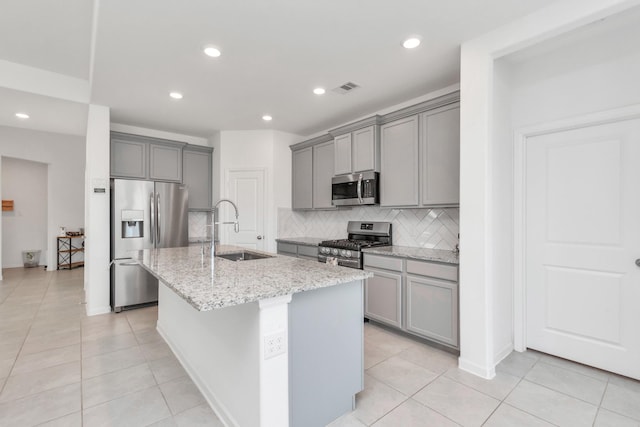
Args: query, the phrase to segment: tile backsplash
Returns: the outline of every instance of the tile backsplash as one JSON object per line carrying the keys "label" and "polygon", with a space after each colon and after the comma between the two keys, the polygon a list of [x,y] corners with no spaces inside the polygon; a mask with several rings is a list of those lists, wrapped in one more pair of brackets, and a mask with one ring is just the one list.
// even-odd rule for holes
{"label": "tile backsplash", "polygon": [[208,222],[208,217],[209,213],[205,212],[188,212],[188,225],[189,241],[199,241],[204,240],[205,236],[209,235],[210,231],[205,232],[205,226]]}
{"label": "tile backsplash", "polygon": [[330,239],[339,239],[347,237],[347,222],[351,220],[386,221],[392,223],[393,245],[453,250],[458,242],[459,224],[459,208],[419,209],[385,209],[375,206],[367,206],[350,209],[330,211],[293,211],[287,208],[278,208],[278,237],[316,237]]}

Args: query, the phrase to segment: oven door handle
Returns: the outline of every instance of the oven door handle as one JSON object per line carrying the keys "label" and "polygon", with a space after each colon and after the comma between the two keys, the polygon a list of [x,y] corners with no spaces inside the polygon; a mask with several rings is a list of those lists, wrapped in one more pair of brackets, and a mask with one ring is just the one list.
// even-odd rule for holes
{"label": "oven door handle", "polygon": [[357,187],[357,192],[359,203],[363,205],[364,201],[362,197],[363,176],[361,172],[359,175]]}

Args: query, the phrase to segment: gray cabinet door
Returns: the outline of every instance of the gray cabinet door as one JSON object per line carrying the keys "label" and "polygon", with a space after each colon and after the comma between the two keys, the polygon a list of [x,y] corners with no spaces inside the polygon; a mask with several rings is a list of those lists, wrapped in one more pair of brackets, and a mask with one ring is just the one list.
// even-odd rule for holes
{"label": "gray cabinet door", "polygon": [[334,171],[335,175],[348,174],[352,172],[352,138],[351,133],[339,136],[334,139],[335,147],[335,164]]}
{"label": "gray cabinet door", "polygon": [[460,107],[456,107],[433,113],[426,112],[421,115],[421,149],[422,153],[421,182],[421,205],[425,206],[444,205],[459,205],[460,145]]}
{"label": "gray cabinet door", "polygon": [[149,144],[149,178],[153,180],[177,182],[182,182],[182,147],[178,146],[173,146],[161,144],[152,144]]}
{"label": "gray cabinet door", "polygon": [[295,210],[308,209],[312,209],[313,170],[313,156],[312,147],[307,148],[295,151],[292,154],[292,208]]}
{"label": "gray cabinet door", "polygon": [[458,348],[458,283],[418,276],[407,275],[406,298],[407,313],[406,318],[406,329],[411,332]]}
{"label": "gray cabinet door", "polygon": [[334,141],[328,142],[313,146],[313,209],[320,209],[333,208],[332,201],[332,178],[334,174]]}
{"label": "gray cabinet door", "polygon": [[212,204],[212,149],[198,150],[193,150],[186,148],[183,151],[183,182],[187,187],[189,191],[189,197],[188,206],[190,210],[207,210],[211,208]]}
{"label": "gray cabinet door", "polygon": [[376,126],[371,126],[352,132],[352,156],[353,154],[352,162],[353,172],[359,172],[379,169],[377,162],[378,156],[376,144],[377,128]]}
{"label": "gray cabinet door", "polygon": [[381,128],[381,160],[380,183],[380,203],[381,207],[410,206],[418,206],[419,200],[419,159],[418,116],[414,115],[385,124]]}
{"label": "gray cabinet door", "polygon": [[288,243],[281,242],[277,242],[277,253],[281,255],[284,255],[293,257],[297,257],[297,245]]}
{"label": "gray cabinet door", "polygon": [[375,273],[374,277],[366,279],[365,288],[365,317],[400,328],[402,327],[402,274],[377,269],[367,268],[366,270]]}
{"label": "gray cabinet door", "polygon": [[111,177],[146,179],[148,178],[147,168],[148,150],[148,143],[140,141],[131,141],[123,139],[112,138],[110,146],[110,173]]}

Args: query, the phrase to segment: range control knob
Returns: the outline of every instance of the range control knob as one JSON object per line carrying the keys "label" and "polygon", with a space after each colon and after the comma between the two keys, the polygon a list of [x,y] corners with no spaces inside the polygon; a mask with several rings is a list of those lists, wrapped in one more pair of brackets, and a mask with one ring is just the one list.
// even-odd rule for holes
{"label": "range control knob", "polygon": [[350,258],[352,255],[352,251],[348,250],[347,250],[345,254],[345,256]]}
{"label": "range control knob", "polygon": [[331,249],[333,250],[331,251],[334,256],[337,256],[339,254],[339,250],[334,248],[335,249]]}
{"label": "range control knob", "polygon": [[340,251],[341,256],[346,257],[346,255],[347,251],[343,249]]}

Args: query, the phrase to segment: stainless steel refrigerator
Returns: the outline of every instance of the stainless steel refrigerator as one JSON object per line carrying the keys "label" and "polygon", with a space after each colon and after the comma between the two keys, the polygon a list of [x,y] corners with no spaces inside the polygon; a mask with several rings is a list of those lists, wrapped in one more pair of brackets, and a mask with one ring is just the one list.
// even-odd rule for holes
{"label": "stainless steel refrigerator", "polygon": [[158,301],[158,280],[141,267],[132,258],[135,250],[188,246],[188,191],[185,185],[161,182],[114,179],[111,183],[111,257],[112,261],[111,280],[111,304],[113,311],[118,312],[127,307]]}

